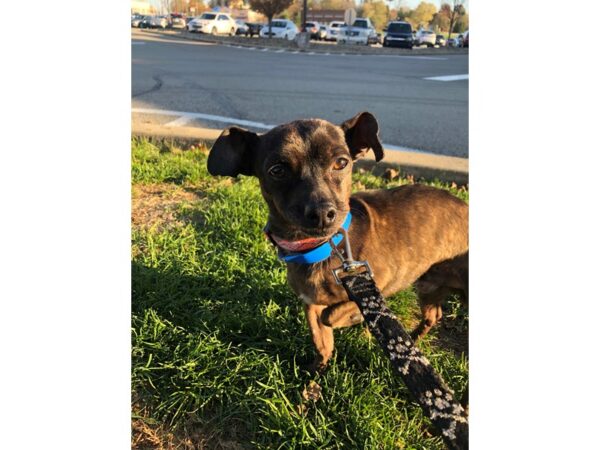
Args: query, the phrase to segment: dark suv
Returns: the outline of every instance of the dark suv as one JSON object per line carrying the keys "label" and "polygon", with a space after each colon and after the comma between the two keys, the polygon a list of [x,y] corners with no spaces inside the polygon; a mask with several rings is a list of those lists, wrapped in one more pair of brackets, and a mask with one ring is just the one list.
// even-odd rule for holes
{"label": "dark suv", "polygon": [[388,23],[387,27],[384,29],[385,35],[383,42],[383,47],[396,46],[412,49],[413,45],[413,33],[411,25],[407,22],[393,21]]}

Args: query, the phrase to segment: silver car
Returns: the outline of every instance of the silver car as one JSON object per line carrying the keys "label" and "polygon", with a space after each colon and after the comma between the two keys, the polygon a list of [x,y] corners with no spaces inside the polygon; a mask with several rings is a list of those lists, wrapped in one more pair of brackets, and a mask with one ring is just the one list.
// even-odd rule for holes
{"label": "silver car", "polygon": [[249,28],[247,24],[242,20],[238,18],[235,22],[237,27],[236,31],[236,35],[248,35],[249,33]]}
{"label": "silver car", "polygon": [[166,29],[168,25],[168,21],[166,17],[164,16],[154,16],[150,21],[150,28],[159,28]]}
{"label": "silver car", "polygon": [[340,21],[331,21],[327,27],[326,36],[325,35],[325,40],[330,41],[336,41],[338,35],[340,31],[345,25],[345,23]]}
{"label": "silver car", "polygon": [[131,27],[136,27],[136,28],[140,26],[140,22],[144,20],[144,16],[140,15],[133,15],[131,19]]}

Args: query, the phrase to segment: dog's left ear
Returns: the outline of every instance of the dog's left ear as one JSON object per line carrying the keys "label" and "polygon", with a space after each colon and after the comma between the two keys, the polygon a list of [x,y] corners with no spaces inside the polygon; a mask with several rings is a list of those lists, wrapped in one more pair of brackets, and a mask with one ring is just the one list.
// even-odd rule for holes
{"label": "dog's left ear", "polygon": [[236,127],[231,127],[224,130],[216,141],[211,149],[208,157],[207,166],[208,170],[211,175],[221,175],[234,177],[240,174],[245,175],[254,175],[252,166],[254,158],[254,151],[258,144],[259,140],[259,136],[255,133]]}
{"label": "dog's left ear", "polygon": [[371,148],[375,155],[376,161],[380,161],[384,156],[383,148],[378,136],[379,129],[378,122],[372,114],[368,112],[362,112],[350,119],[340,125],[345,134],[346,141],[354,160],[362,157]]}

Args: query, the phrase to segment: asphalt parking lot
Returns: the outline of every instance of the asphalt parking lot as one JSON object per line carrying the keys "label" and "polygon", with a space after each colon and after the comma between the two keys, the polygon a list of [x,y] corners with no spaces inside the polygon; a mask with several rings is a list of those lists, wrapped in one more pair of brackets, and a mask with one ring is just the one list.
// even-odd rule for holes
{"label": "asphalt parking lot", "polygon": [[468,157],[468,54],[412,55],[364,55],[291,52],[275,48],[266,49],[230,46],[179,39],[175,37],[132,30],[132,98],[133,120],[172,126],[192,126],[219,128],[235,123],[261,132],[270,126],[300,118],[319,117],[338,123],[363,110],[373,111],[380,123],[382,141],[390,146],[452,156]]}

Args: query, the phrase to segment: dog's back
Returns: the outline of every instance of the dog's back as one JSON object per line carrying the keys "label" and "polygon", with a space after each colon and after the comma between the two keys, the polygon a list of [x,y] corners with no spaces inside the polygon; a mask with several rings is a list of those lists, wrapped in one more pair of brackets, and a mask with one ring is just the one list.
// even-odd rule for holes
{"label": "dog's back", "polygon": [[435,264],[465,254],[468,250],[468,206],[462,201],[446,191],[423,185],[416,184],[385,190],[367,191],[354,194],[351,199],[351,207],[357,222],[356,227],[362,229],[353,236],[369,236],[369,243],[352,242],[357,249],[357,257],[368,260],[376,273],[377,282],[386,295],[408,287]]}

